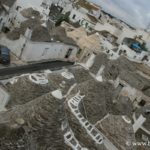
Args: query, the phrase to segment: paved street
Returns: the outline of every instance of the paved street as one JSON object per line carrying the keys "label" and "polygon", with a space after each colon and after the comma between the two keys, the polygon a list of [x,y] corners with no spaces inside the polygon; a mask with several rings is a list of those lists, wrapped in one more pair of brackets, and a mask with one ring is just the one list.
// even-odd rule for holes
{"label": "paved street", "polygon": [[30,73],[46,69],[49,69],[53,71],[53,70],[57,70],[66,66],[70,66],[74,64],[73,62],[68,62],[58,61],[55,61],[51,62],[46,62],[34,64],[24,65],[25,66],[12,67],[0,69],[0,77],[1,79],[4,78],[10,77],[14,75],[18,75],[26,73]]}

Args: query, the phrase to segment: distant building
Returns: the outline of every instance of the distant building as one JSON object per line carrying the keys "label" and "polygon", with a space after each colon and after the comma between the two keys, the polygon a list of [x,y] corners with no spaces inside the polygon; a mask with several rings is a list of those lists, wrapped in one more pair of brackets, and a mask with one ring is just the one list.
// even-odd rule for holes
{"label": "distant building", "polygon": [[73,22],[77,22],[82,26],[89,32],[92,32],[93,31],[95,26],[98,21],[98,20],[100,17],[101,11],[101,7],[96,5],[97,4],[90,3],[84,0],[79,0],[79,1],[75,3],[75,5],[74,9],[71,10],[70,16],[70,20]]}
{"label": "distant building", "polygon": [[50,60],[64,60],[75,61],[76,59],[76,55],[78,51],[78,47],[74,41],[66,35],[65,30],[64,28],[60,27],[54,28],[48,32],[48,31],[45,27],[39,26],[32,31],[31,39],[26,41],[25,47],[24,47],[22,52],[21,57],[24,61],[30,62],[31,61]]}
{"label": "distant building", "polygon": [[32,20],[27,23],[26,21],[24,22],[25,28],[20,28],[19,30],[9,33],[9,37],[5,37],[1,38],[0,44],[6,45],[14,54],[23,60],[27,62],[37,61],[48,60],[57,60],[72,61],[76,61],[76,55],[79,49],[74,40],[68,37],[67,36],[64,28],[62,27],[52,28],[48,30],[48,28],[39,24],[35,24],[39,22],[35,22]]}

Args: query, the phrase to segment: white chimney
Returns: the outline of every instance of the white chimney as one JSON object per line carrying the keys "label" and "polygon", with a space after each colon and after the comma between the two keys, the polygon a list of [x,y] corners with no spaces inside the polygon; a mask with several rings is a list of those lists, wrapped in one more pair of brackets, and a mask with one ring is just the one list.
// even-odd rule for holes
{"label": "white chimney", "polygon": [[32,30],[28,28],[27,27],[24,37],[25,35],[26,39],[30,40],[32,35]]}
{"label": "white chimney", "polygon": [[86,64],[85,64],[87,68],[93,67],[91,66],[95,63],[94,62],[96,55],[94,54],[93,53],[87,61]]}

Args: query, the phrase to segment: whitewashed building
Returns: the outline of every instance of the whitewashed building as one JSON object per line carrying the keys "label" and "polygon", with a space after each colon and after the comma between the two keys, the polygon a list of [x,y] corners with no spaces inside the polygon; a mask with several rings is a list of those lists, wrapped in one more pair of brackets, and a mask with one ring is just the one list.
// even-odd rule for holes
{"label": "whitewashed building", "polygon": [[76,61],[76,53],[77,55],[79,49],[75,42],[70,38],[69,39],[66,35],[65,29],[61,27],[59,27],[55,28],[50,31],[50,35],[46,27],[40,26],[39,26],[32,30],[28,29],[27,28],[25,35],[21,35],[19,39],[15,40],[11,40],[5,37],[1,38],[0,43],[1,44],[8,47],[15,55],[21,59],[26,62],[32,62],[36,61],[53,60],[74,61]]}
{"label": "whitewashed building", "polygon": [[98,18],[99,19],[101,14],[101,10],[100,6],[98,6],[95,4],[88,2],[84,0],[79,0],[79,1],[75,3],[75,7],[71,10],[70,16],[69,16],[71,21],[74,23],[78,23],[82,26],[89,32],[93,31],[97,22],[98,22]]}
{"label": "whitewashed building", "polygon": [[73,9],[71,12],[70,16],[70,20],[74,23],[78,23],[76,22],[80,23],[78,24],[85,28],[88,32],[92,32],[94,29],[98,21],[95,17],[90,14],[86,13],[88,14],[85,14],[81,12],[76,9]]}

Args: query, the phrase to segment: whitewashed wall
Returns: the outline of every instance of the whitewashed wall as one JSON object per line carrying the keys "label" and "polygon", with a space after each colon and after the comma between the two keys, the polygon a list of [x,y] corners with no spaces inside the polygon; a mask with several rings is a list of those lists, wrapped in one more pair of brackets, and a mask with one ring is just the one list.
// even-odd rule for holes
{"label": "whitewashed wall", "polygon": [[60,60],[64,59],[67,53],[70,48],[73,49],[73,50],[69,58],[71,60],[75,59],[76,58],[76,54],[78,50],[79,49],[75,46],[73,46],[57,42],[53,42],[49,43],[45,42],[33,42],[29,41],[29,43],[28,41],[24,50],[23,49],[22,58],[23,60],[29,62],[33,61],[37,61],[49,59],[50,60]]}
{"label": "whitewashed wall", "polygon": [[[80,12],[79,10],[73,9],[71,12],[70,16],[70,20],[73,22],[79,22],[79,24],[85,28],[86,28],[87,31],[90,32],[90,29],[94,29],[95,28],[95,24],[88,21],[87,16],[86,14]],[[75,15],[75,18],[72,17]],[[87,27],[86,25],[87,23]]]}
{"label": "whitewashed wall", "polygon": [[[126,38],[135,38],[133,37],[141,35],[143,36],[143,41],[144,39],[147,44],[150,40],[150,34],[148,34],[148,33],[141,30],[134,30],[127,28],[123,27],[125,28],[122,30],[120,30],[114,26],[110,25],[112,24],[107,23],[103,24],[97,23],[95,27],[95,30],[98,31],[104,31],[104,30],[109,32],[117,37],[118,37],[117,43],[120,44],[121,44],[125,37]],[[150,46],[147,47],[150,49]]]}
{"label": "whitewashed wall", "polygon": [[126,50],[126,52],[128,59],[132,60],[133,61],[141,62],[142,58],[146,55],[148,55],[148,53],[143,51],[141,52],[143,53],[137,53],[133,50],[128,47],[129,46],[124,45],[120,45],[118,50],[118,54],[120,50]]}
{"label": "whitewashed wall", "polygon": [[[79,20],[82,21],[85,16],[86,15],[82,13],[75,9],[73,9],[70,14],[70,16],[69,16],[71,21],[74,22],[78,22]],[[76,15],[76,16],[73,20],[73,16]]]}
{"label": "whitewashed wall", "polygon": [[[78,47],[72,45],[68,45],[63,43],[57,42],[49,42],[51,43],[45,42],[38,42],[26,41],[26,38],[23,36],[21,36],[19,40],[14,40],[14,41],[7,39],[9,38],[3,37],[0,40],[0,45],[3,45],[9,48],[11,51],[13,53],[18,57],[22,56],[22,60],[27,61],[25,62],[39,61],[48,59],[53,60],[63,60],[65,57],[69,49],[73,49],[71,54],[69,58],[68,59],[73,61],[76,59],[76,55],[78,51]],[[23,51],[22,55],[21,56],[22,49]]]}
{"label": "whitewashed wall", "polygon": [[134,38],[135,35],[138,35],[136,31],[128,29],[124,29],[122,33],[119,37],[117,43],[120,44],[121,44],[124,38]]}

